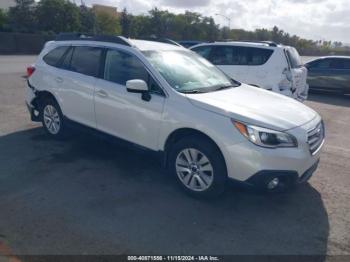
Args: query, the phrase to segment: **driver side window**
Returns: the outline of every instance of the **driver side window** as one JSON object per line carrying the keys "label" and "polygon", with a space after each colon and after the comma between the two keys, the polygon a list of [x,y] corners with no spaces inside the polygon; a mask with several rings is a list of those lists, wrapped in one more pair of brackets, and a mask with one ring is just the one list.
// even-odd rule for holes
{"label": "driver side window", "polygon": [[114,82],[121,85],[125,86],[127,81],[134,79],[139,79],[143,80],[148,84],[150,92],[158,94],[164,94],[160,87],[157,84],[145,68],[141,61],[136,57],[128,53],[116,50],[107,50],[105,61],[104,79],[108,81]]}

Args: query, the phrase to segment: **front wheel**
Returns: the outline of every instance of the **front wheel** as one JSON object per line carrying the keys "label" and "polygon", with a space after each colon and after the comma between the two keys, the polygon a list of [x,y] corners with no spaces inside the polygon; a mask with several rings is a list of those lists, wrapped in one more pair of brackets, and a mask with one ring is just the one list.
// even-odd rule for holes
{"label": "front wheel", "polygon": [[215,144],[208,139],[200,137],[193,136],[181,140],[174,145],[171,150],[168,164],[171,172],[174,174],[181,187],[187,192],[196,197],[208,197],[217,196],[224,192],[227,181],[227,174],[225,162],[220,151]]}

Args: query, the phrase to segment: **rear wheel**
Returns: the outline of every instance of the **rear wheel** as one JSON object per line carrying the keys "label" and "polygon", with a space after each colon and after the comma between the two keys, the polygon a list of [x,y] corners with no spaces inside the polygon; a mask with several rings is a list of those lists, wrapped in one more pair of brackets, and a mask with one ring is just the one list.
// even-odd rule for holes
{"label": "rear wheel", "polygon": [[200,197],[208,197],[217,196],[224,192],[227,180],[227,174],[225,162],[220,151],[214,143],[205,138],[193,136],[194,137],[188,137],[181,140],[174,145],[171,150],[168,165],[171,171],[174,175],[182,188],[193,196]]}
{"label": "rear wheel", "polygon": [[45,130],[51,137],[59,138],[63,138],[66,134],[66,130],[62,113],[60,108],[58,104],[55,100],[51,98],[48,98],[43,101],[42,106],[41,113],[42,119],[42,123]]}

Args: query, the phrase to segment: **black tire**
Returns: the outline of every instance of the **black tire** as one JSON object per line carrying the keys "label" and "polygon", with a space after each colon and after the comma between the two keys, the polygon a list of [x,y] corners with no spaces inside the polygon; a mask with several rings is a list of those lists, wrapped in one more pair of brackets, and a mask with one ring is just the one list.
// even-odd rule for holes
{"label": "black tire", "polygon": [[[41,116],[41,120],[43,127],[46,132],[50,137],[58,139],[62,139],[66,138],[67,133],[67,129],[65,124],[63,115],[61,110],[58,104],[54,98],[48,97],[49,98],[44,98],[41,104],[41,108],[40,112]],[[49,124],[45,123],[45,115],[46,117],[45,111],[47,107],[53,108],[55,113],[56,111],[59,122],[59,125],[57,129],[57,132],[53,132],[52,129],[49,128]]]}
{"label": "black tire", "polygon": [[[183,190],[192,196],[201,198],[203,197],[208,198],[216,197],[222,194],[225,190],[228,181],[227,174],[227,170],[225,162],[223,157],[218,147],[211,141],[207,138],[200,136],[188,136],[175,143],[170,149],[168,161],[167,165],[169,172],[173,174],[178,183]],[[198,150],[206,156],[210,163],[213,170],[213,178],[210,186],[206,189],[202,191],[196,191],[191,189],[182,182],[177,172],[176,167],[176,161],[180,154],[184,150],[189,148]]]}

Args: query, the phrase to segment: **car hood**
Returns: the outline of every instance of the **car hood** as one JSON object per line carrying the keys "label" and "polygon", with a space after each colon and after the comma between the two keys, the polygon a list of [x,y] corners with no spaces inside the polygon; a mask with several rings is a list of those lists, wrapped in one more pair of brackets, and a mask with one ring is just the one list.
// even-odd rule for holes
{"label": "car hood", "polygon": [[315,111],[303,104],[291,98],[269,91],[244,84],[241,84],[239,87],[206,93],[188,94],[186,95],[192,104],[203,109],[230,117],[236,120],[263,127],[270,128],[281,131],[291,129],[295,127],[300,126],[314,119],[318,115]]}

